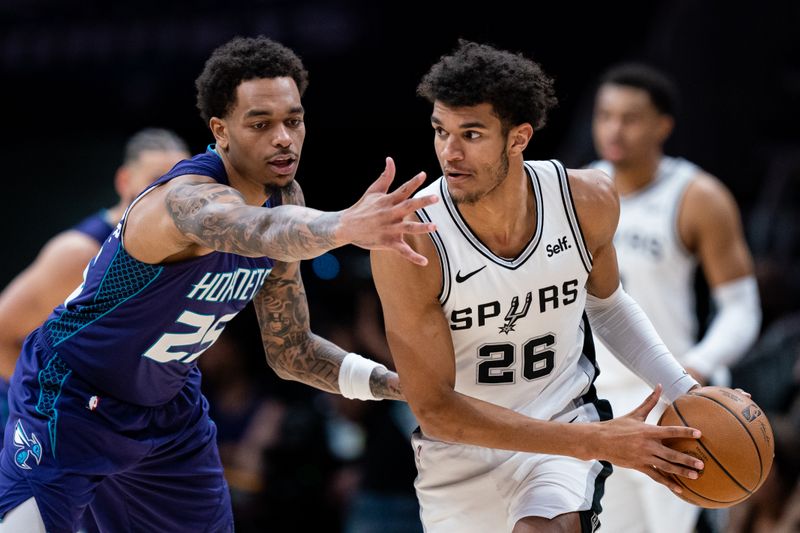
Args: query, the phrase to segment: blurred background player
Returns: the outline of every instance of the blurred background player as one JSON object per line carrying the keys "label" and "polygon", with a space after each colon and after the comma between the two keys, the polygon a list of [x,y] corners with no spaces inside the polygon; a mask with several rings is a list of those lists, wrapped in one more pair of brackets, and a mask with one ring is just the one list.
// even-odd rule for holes
{"label": "blurred background player", "polygon": [[119,200],[113,207],[102,209],[87,217],[71,228],[52,237],[44,246],[34,261],[11,281],[0,294],[0,403],[0,433],[5,427],[7,409],[6,396],[8,381],[13,371],[25,337],[47,317],[81,282],[87,263],[97,254],[103,242],[111,233],[130,202],[154,180],[167,172],[174,164],[190,155],[185,141],[172,131],[158,128],[146,128],[131,136],[125,145],[123,162],[114,175],[114,184]]}
{"label": "blurred background player", "polygon": [[[753,262],[744,237],[737,204],[725,185],[686,159],[665,156],[663,146],[673,130],[676,102],[676,88],[664,74],[646,64],[626,63],[611,68],[601,78],[596,96],[593,120],[594,144],[601,159],[589,166],[603,170],[613,178],[620,196],[620,222],[614,239],[623,287],[643,308],[669,349],[700,384],[730,385],[725,368],[736,362],[756,342],[761,322],[758,287],[753,272]],[[606,530],[622,533],[676,533],[693,531],[700,509],[677,498],[666,489],[634,470],[618,468],[606,483],[603,519]],[[597,382],[598,394],[609,400],[616,415],[634,408],[649,389],[647,384],[620,363],[596,337],[598,362],[601,372]],[[713,297],[714,315],[701,342],[696,342],[700,328],[695,302],[695,273],[699,265]],[[655,423],[663,411],[663,403],[649,414],[648,422]]]}

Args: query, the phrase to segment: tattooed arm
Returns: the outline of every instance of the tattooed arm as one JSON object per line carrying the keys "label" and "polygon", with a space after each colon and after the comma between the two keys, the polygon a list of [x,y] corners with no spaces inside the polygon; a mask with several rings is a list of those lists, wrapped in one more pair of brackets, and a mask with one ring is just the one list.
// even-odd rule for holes
{"label": "tattooed arm", "polygon": [[[254,306],[258,317],[262,339],[268,363],[282,379],[300,381],[330,393],[339,393],[339,371],[347,352],[329,341],[311,332],[307,299],[300,272],[300,262],[276,262],[274,268],[254,300]],[[370,376],[370,389],[375,398],[403,400],[397,374],[381,367],[373,370]],[[297,185],[289,194],[284,190],[283,204],[293,203],[297,207],[305,205],[303,193]]]}
{"label": "tattooed arm", "polygon": [[[331,393],[340,393],[338,381],[340,367],[347,352],[329,341],[311,332],[307,300],[300,273],[300,263],[277,263],[264,285],[254,299],[254,305],[258,317],[262,339],[268,363],[282,379],[299,381]],[[396,373],[377,367],[370,376],[370,389],[376,398],[403,400],[398,377]]]}
{"label": "tattooed arm", "polygon": [[[153,263],[217,251],[229,252],[251,257],[264,256],[288,262],[311,258],[346,244],[352,244],[369,249],[392,249],[413,263],[424,264],[426,259],[412,250],[403,239],[404,234],[427,233],[435,229],[434,225],[404,220],[405,216],[436,201],[435,196],[409,197],[424,182],[425,174],[420,173],[391,193],[386,193],[394,177],[394,164],[388,157],[386,169],[353,206],[338,212],[324,212],[297,205],[287,205],[265,210],[260,205],[267,196],[245,198],[237,188],[220,184],[206,176],[194,175],[180,176],[153,190],[131,209],[125,229],[125,239],[132,242],[135,258]],[[299,187],[293,182],[286,190],[289,196],[299,194]]]}

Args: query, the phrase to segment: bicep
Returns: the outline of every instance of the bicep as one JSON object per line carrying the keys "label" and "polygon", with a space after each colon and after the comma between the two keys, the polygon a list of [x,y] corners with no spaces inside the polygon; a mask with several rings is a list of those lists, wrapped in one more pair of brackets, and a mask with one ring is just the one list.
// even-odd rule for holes
{"label": "bicep", "polygon": [[435,401],[442,396],[453,392],[455,381],[455,359],[449,325],[438,301],[435,281],[431,279],[432,269],[439,268],[430,256],[428,266],[421,267],[405,261],[388,251],[373,251],[371,255],[373,276],[383,310],[387,338],[406,398],[419,417],[418,410]]}
{"label": "bicep", "polygon": [[587,291],[596,297],[605,298],[611,295],[619,286],[619,273],[616,252],[613,241],[619,218],[619,198],[612,181],[602,172],[591,170],[571,171],[569,178],[579,224],[589,250],[592,255],[592,268],[587,281]]}
{"label": "bicep", "polygon": [[738,207],[731,193],[715,180],[706,178],[690,186],[679,218],[679,228],[683,241],[696,253],[708,283],[712,287],[753,273],[752,258],[744,236]]}

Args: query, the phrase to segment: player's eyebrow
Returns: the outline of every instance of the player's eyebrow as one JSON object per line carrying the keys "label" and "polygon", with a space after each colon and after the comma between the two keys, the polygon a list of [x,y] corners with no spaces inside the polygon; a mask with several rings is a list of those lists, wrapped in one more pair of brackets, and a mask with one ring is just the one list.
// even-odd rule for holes
{"label": "player's eyebrow", "polygon": [[[467,122],[459,124],[459,129],[468,129],[479,128],[486,129],[487,127],[485,124],[479,121],[470,121],[472,122]],[[430,120],[434,124],[439,125],[443,125],[442,121],[438,119],[435,115],[432,115]]]}
{"label": "player's eyebrow", "polygon": [[[274,114],[272,111],[263,109],[252,109],[245,112],[244,118],[250,118],[256,116],[271,116]],[[301,106],[296,106],[289,109],[289,114],[303,114],[305,109]]]}
{"label": "player's eyebrow", "polygon": [[256,116],[264,116],[262,115],[270,116],[273,114],[271,111],[265,110],[255,109],[251,109],[245,113],[244,118],[248,118]]}

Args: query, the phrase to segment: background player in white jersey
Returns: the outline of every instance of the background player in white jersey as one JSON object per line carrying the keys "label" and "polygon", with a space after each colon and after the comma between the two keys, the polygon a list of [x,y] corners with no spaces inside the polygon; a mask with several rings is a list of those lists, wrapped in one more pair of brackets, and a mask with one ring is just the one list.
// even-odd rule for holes
{"label": "background player in white jersey", "polygon": [[[701,462],[662,446],[662,438],[699,436],[692,428],[650,426],[642,422],[663,392],[668,401],[698,385],[676,362],[636,304],[620,287],[613,242],[618,216],[618,196],[609,178],[598,170],[567,170],[557,161],[524,161],[523,152],[536,129],[543,127],[548,109],[555,103],[551,81],[536,64],[525,57],[463,40],[455,51],[434,64],[417,89],[433,106],[434,148],[445,175],[424,190],[443,199],[432,207],[419,210],[417,216],[438,226],[432,237],[407,236],[410,246],[429,259],[426,267],[406,264],[385,253],[372,251],[373,272],[385,315],[387,335],[406,397],[422,428],[412,438],[418,469],[416,487],[426,532],[590,531],[596,528],[603,481],[610,469],[609,462],[637,469],[676,491],[680,489],[665,472],[696,478]],[[584,309],[591,323],[631,367],[648,379],[655,390],[640,406],[626,416],[609,421],[608,403],[597,399],[593,386],[596,371]]]}
{"label": "background player in white jersey", "polygon": [[[724,369],[746,353],[758,336],[761,317],[758,292],[751,256],[744,238],[737,204],[728,189],[717,179],[684,159],[664,156],[663,146],[673,129],[677,89],[663,73],[645,64],[627,63],[612,67],[602,76],[594,103],[593,132],[596,149],[603,160],[591,164],[612,176],[620,196],[620,222],[614,239],[623,287],[640,304],[668,348],[698,382],[726,385]],[[638,472],[619,468],[607,482],[604,503],[606,522],[614,532],[679,533],[693,531],[700,509],[674,497],[662,487],[651,483]],[[623,412],[636,405],[648,386],[636,375],[619,363],[601,343],[597,343],[597,357],[602,372],[596,383],[599,394],[610,401],[614,412]],[[699,344],[694,278],[698,263],[713,294],[717,312]],[[664,405],[653,410],[647,420],[657,422]]]}
{"label": "background player in white jersey", "polygon": [[47,317],[81,282],[85,266],[98,252],[102,243],[112,231],[133,199],[153,181],[167,172],[177,162],[190,156],[186,143],[172,131],[158,128],[146,128],[131,136],[125,145],[123,162],[114,175],[114,186],[119,198],[116,205],[91,215],[75,226],[52,237],[43,247],[36,259],[10,282],[0,295],[0,377],[6,380],[11,376],[25,337]]}

